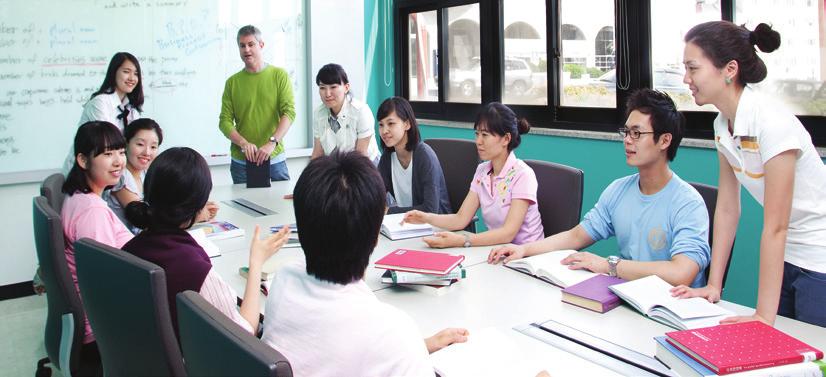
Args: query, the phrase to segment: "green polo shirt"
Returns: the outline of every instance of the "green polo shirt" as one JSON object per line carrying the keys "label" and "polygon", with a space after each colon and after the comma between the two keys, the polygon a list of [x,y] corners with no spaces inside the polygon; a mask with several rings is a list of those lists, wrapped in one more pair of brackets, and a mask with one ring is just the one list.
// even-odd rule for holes
{"label": "green polo shirt", "polygon": [[[248,141],[260,147],[267,143],[276,130],[281,117],[285,115],[293,122],[295,118],[294,98],[290,78],[285,70],[269,65],[260,72],[254,73],[242,70],[227,79],[222,98],[222,107],[219,120],[219,129],[228,138],[232,130],[236,130]],[[245,156],[242,150],[237,145],[231,144],[231,157],[240,160],[244,160]],[[284,143],[279,143],[270,157],[280,154],[284,151]]]}

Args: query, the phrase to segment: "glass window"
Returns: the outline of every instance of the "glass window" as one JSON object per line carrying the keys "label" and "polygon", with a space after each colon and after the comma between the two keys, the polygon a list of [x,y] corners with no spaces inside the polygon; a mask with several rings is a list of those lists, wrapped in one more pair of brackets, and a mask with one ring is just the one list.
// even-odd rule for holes
{"label": "glass window", "polygon": [[[545,0],[505,0],[503,8],[504,24],[504,59],[503,63],[504,71],[502,99],[506,104],[547,105],[547,54],[545,8]],[[571,32],[576,39],[576,30]]]}
{"label": "glass window", "polygon": [[735,24],[745,24],[748,29],[752,30],[761,22],[772,25],[773,29],[779,32],[781,37],[781,46],[773,53],[763,53],[758,50],[758,54],[767,66],[768,74],[764,81],[752,86],[780,100],[797,115],[811,115],[826,116],[826,49],[821,47],[826,43],[826,14],[824,1],[793,1],[780,3],[776,0],[772,1],[737,0],[735,12]]}
{"label": "glass window", "polygon": [[409,14],[409,93],[409,100],[414,101],[438,101],[438,66],[437,62],[438,52],[438,38],[437,15],[436,10],[427,12],[413,13]]}
{"label": "glass window", "polygon": [[700,23],[721,19],[720,0],[700,2],[693,0],[656,0],[651,2],[652,24],[652,48],[653,88],[666,92],[674,101],[680,110],[701,111],[717,111],[713,105],[705,105],[701,107],[696,105],[687,84],[682,83],[685,71],[683,63],[684,37],[690,28]]}
{"label": "glass window", "polygon": [[480,29],[479,22],[480,16],[479,3],[446,8],[448,23],[448,34],[447,55],[448,73],[446,101],[451,102],[481,103]]}
{"label": "glass window", "polygon": [[562,0],[560,8],[560,29],[562,53],[562,64],[560,76],[560,102],[562,106],[616,108],[615,40],[614,14],[614,1],[608,0],[580,1]]}

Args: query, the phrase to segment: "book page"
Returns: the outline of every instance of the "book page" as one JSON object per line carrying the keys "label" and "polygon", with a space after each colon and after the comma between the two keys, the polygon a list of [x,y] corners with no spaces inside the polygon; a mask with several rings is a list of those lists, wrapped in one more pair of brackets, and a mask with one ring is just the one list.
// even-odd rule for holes
{"label": "book page", "polygon": [[521,266],[525,266],[529,268],[529,272],[538,276],[543,276],[561,286],[566,287],[578,283],[596,275],[595,273],[585,270],[570,270],[567,265],[561,264],[561,261],[568,256],[577,252],[574,250],[561,250],[541,254],[509,262],[508,265],[515,268]]}
{"label": "book page", "polygon": [[673,286],[669,284],[656,275],[651,275],[643,278],[611,286],[609,288],[624,300],[628,302],[645,314],[650,314],[649,311],[655,306],[664,304],[676,300],[670,294],[670,290]]}
{"label": "book page", "polygon": [[188,232],[198,244],[198,245],[202,247],[206,253],[210,258],[222,255],[221,254],[219,248],[212,241],[208,239],[203,229],[199,228],[200,229],[194,229],[188,230]]}
{"label": "book page", "polygon": [[454,344],[444,348],[430,355],[431,361],[437,373],[442,377],[485,376],[534,376],[545,368],[536,360],[527,359],[511,336],[525,336],[512,330],[491,327],[470,331],[467,342]]}
{"label": "book page", "polygon": [[404,217],[404,213],[399,213],[397,214],[389,214],[385,215],[382,224],[387,230],[394,233],[399,232],[419,230],[425,230],[432,229],[431,224],[414,224],[405,222],[404,224],[400,224]]}

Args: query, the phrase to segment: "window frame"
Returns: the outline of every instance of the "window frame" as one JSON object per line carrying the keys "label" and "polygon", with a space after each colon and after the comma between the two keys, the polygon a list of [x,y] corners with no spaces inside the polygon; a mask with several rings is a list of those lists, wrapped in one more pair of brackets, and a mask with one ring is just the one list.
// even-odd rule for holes
{"label": "window frame", "polygon": [[[504,0],[396,0],[394,4],[395,58],[397,64],[395,94],[409,99],[409,57],[408,14],[437,10],[438,47],[437,60],[439,72],[438,83],[439,93],[437,101],[410,101],[417,117],[450,121],[473,122],[482,104],[494,101],[501,101],[504,78]],[[597,131],[614,133],[618,125],[625,121],[625,102],[631,92],[642,87],[652,87],[653,81],[651,47],[651,0],[635,1],[615,1],[614,23],[616,71],[623,71],[627,60],[630,85],[626,90],[616,88],[617,108],[604,108],[561,106],[557,89],[560,78],[562,29],[551,25],[559,25],[561,0],[545,0],[548,105],[507,104],[518,114],[528,119],[534,127],[556,129]],[[446,8],[479,3],[480,16],[479,20],[481,44],[480,48],[481,88],[481,103],[446,102],[448,70],[448,60],[444,53],[448,38]],[[684,137],[713,140],[713,122],[718,112],[682,111],[688,120]],[[817,147],[826,146],[826,116],[797,115]],[[734,16],[734,0],[721,0],[721,19],[732,21]],[[623,44],[627,44],[628,56],[624,56]]]}

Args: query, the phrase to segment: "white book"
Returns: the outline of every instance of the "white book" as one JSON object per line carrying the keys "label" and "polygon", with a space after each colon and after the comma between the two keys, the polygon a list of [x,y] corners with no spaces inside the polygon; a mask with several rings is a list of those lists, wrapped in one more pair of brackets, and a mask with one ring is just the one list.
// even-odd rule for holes
{"label": "white book", "polygon": [[651,318],[672,327],[683,330],[719,325],[719,320],[736,315],[734,313],[717,305],[710,303],[706,299],[698,297],[683,299],[672,297],[670,289],[674,287],[655,274],[643,278],[615,285],[608,287],[617,295],[636,309]]}
{"label": "white book", "polygon": [[566,265],[561,264],[561,261],[568,256],[577,252],[574,250],[559,250],[510,261],[505,266],[527,274],[535,276],[552,284],[565,288],[588,279],[596,275],[596,274],[585,269],[573,270]]}
{"label": "white book", "polygon": [[404,217],[403,212],[398,214],[388,214],[384,216],[381,228],[381,233],[391,240],[396,240],[433,235],[433,229],[431,225],[427,224],[415,224],[407,223],[401,224]]}
{"label": "white book", "polygon": [[222,255],[217,245],[210,240],[205,233],[203,228],[199,228],[197,229],[191,229],[187,231],[199,245],[203,248],[207,255],[211,258],[216,257]]}

